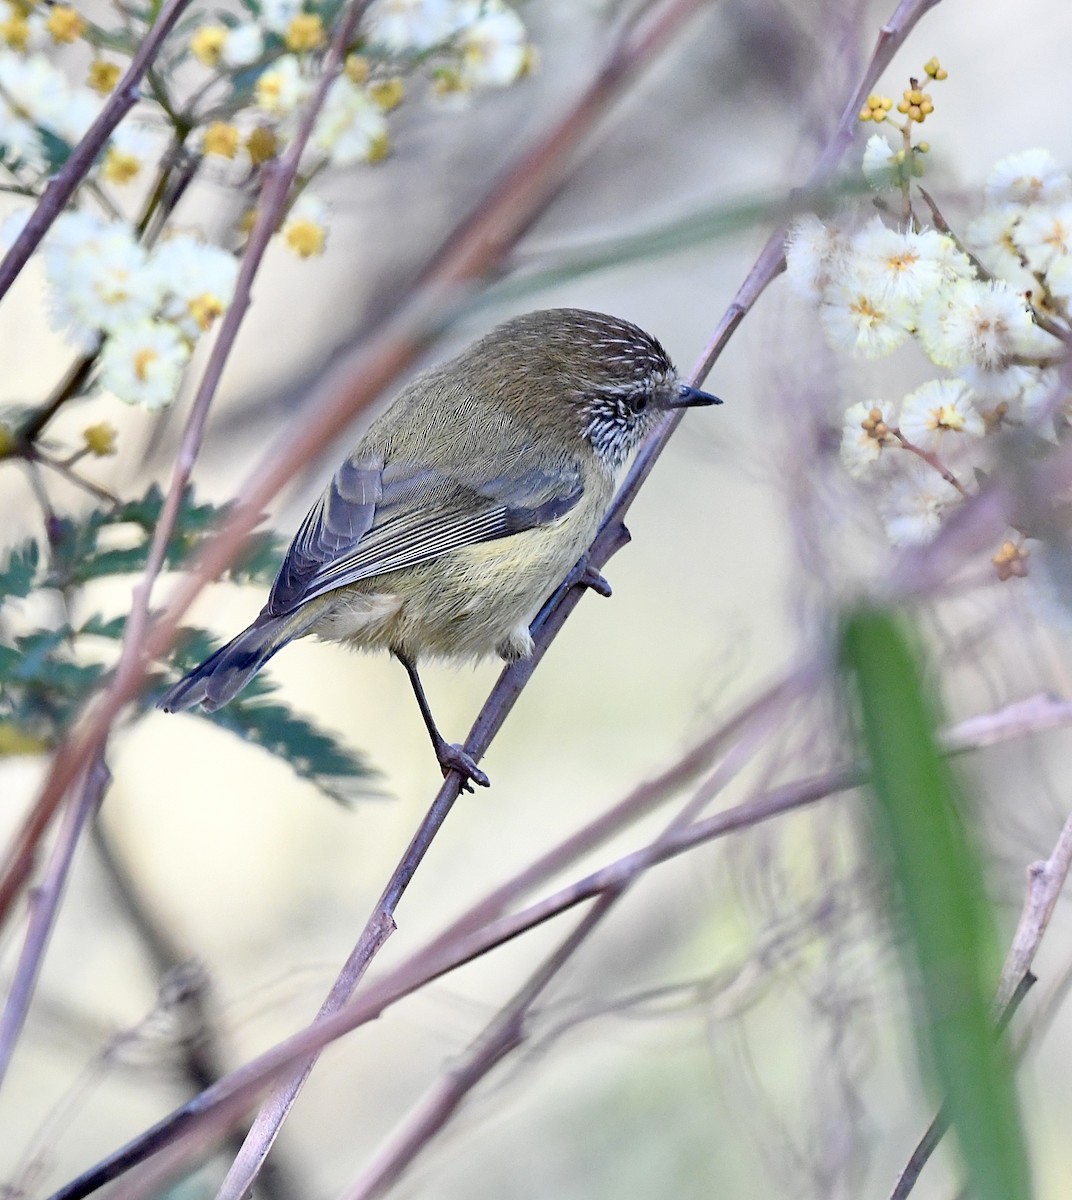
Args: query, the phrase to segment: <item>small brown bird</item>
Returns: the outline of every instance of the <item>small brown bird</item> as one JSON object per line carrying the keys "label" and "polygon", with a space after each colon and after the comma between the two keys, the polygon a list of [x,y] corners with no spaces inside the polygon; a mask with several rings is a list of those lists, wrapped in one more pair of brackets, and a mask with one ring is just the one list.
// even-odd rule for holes
{"label": "small brown bird", "polygon": [[388,649],[405,666],[442,769],[487,787],[487,777],[461,748],[447,743],[436,727],[415,666],[419,658],[475,659],[495,652],[508,662],[532,653],[529,625],[548,596],[578,560],[596,533],[632,451],[667,409],[722,402],[683,383],[659,341],[625,320],[579,309],[555,309],[529,313],[504,322],[455,358],[416,377],[365,434],[304,519],[281,566],[266,603],[256,621],[167,692],[158,705],[169,712],[200,704],[211,711],[229,702],[283,645],[309,633],[364,649]]}

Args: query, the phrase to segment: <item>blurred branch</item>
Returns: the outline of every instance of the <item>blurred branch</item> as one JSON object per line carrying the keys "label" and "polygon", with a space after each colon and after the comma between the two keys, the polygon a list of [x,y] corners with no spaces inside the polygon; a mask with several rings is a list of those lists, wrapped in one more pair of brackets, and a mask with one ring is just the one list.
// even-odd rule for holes
{"label": "blurred branch", "polygon": [[[183,1073],[195,1091],[202,1091],[225,1075],[225,1059],[208,1003],[208,979],[202,970],[192,970],[192,958],[148,907],[127,867],[117,854],[98,817],[92,824],[92,839],[117,903],[148,955],[163,994],[166,982],[180,973],[186,983],[182,993],[183,1029],[179,1042]],[[276,1156],[266,1167],[259,1180],[259,1189],[265,1200],[299,1200],[303,1190],[297,1186],[297,1176]],[[229,1139],[230,1153],[239,1153],[242,1139],[236,1135]]]}
{"label": "blurred branch", "polygon": [[869,189],[854,182],[833,180],[815,189],[797,189],[788,197],[758,196],[749,200],[699,208],[684,216],[623,235],[559,247],[534,248],[523,254],[514,253],[507,265],[515,273],[493,285],[474,302],[474,306],[511,299],[605,269],[670,254],[743,231],[776,222],[781,226],[800,213],[821,213],[831,210],[841,201],[866,193]]}
{"label": "blurred branch", "polygon": [[814,661],[794,671],[719,724],[714,731],[658,776],[639,785],[621,801],[562,841],[469,908],[426,946],[425,953],[434,953],[501,916],[509,906],[611,838],[618,835],[707,770],[729,741],[756,721],[769,721],[785,712],[801,696],[812,692],[822,680],[821,665]]}
{"label": "blurred branch", "polygon": [[29,922],[14,977],[0,1021],[0,1086],[4,1079],[28,1011],[44,954],[80,834],[99,806],[111,776],[102,758],[98,759],[91,769],[85,783],[76,797],[72,797],[41,884],[31,897]]}
{"label": "blurred branch", "polygon": [[[938,1111],[914,1150],[905,1168],[899,1177],[889,1200],[904,1200],[914,1188],[920,1174],[951,1125],[947,1106],[943,1105]],[[1023,976],[1000,1015],[995,1032],[1000,1035],[1004,1030],[1035,982],[1035,977],[1029,972]]]}
{"label": "blurred branch", "polygon": [[[998,1033],[1003,1030],[1033,983],[1032,965],[1072,865],[1072,815],[1064,824],[1049,859],[1033,862],[1027,869],[1028,881],[1022,912],[1004,963],[994,1003]],[[944,1104],[920,1140],[896,1182],[889,1200],[905,1200],[915,1186],[923,1169],[950,1125]]]}
{"label": "blurred branch", "polygon": [[133,56],[129,68],[86,133],[48,185],[29,220],[0,263],[0,300],[6,294],[28,260],[87,174],[113,131],[140,97],[140,82],[190,0],[165,0],[153,25]]}
{"label": "blurred branch", "polygon": [[999,1012],[1006,1007],[1023,979],[1028,975],[1072,865],[1072,815],[1063,826],[1054,849],[1048,859],[1034,862],[1027,868],[1028,882],[1023,909],[1010,949],[1005,961],[995,1001],[995,1007]]}
{"label": "blurred branch", "polygon": [[[374,981],[339,1012],[317,1021],[241,1067],[57,1191],[50,1200],[80,1200],[164,1150],[181,1162],[185,1143],[196,1138],[199,1147],[209,1144],[209,1133],[196,1134],[201,1121],[218,1131],[250,1106],[252,1096],[269,1081],[340,1036],[379,1017],[388,1007],[437,979],[610,888],[616,888],[640,871],[698,846],[757,825],[859,785],[865,779],[861,768],[847,765],[817,776],[785,784],[697,822],[676,834],[653,860],[646,847],[617,859],[517,913],[472,930],[470,917],[495,907],[495,898],[508,893],[510,884],[494,891],[449,927],[458,933],[448,941],[438,936],[383,977]],[[1072,704],[1042,696],[951,727],[940,742],[953,755],[1031,733],[1024,716],[1025,703],[1032,705],[1040,732],[1072,724]],[[571,837],[516,876],[520,879],[534,879],[539,865],[568,860],[575,841]],[[763,718],[770,714],[758,702],[747,710]],[[694,764],[695,750],[682,758],[682,764]],[[978,744],[968,734],[973,729],[978,731]],[[743,720],[744,712],[731,719],[733,723]]]}

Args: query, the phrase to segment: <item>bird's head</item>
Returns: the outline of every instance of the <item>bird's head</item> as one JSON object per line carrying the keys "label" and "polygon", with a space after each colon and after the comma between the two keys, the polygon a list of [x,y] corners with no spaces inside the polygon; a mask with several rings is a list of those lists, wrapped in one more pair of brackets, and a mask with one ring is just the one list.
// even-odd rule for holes
{"label": "bird's head", "polygon": [[551,309],[524,314],[500,325],[477,346],[495,363],[496,390],[508,407],[542,430],[570,439],[583,438],[607,466],[617,472],[653,425],[669,409],[722,403],[719,399],[683,383],[660,342],[635,325],[613,316],[577,309]]}

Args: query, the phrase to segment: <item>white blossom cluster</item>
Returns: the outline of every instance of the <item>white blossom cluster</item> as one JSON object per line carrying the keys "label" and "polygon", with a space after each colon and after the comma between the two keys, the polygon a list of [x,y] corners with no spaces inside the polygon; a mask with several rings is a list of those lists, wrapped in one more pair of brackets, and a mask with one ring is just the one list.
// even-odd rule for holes
{"label": "white blossom cluster", "polygon": [[50,135],[71,146],[81,138],[97,115],[104,100],[86,87],[71,84],[66,74],[53,64],[43,52],[20,53],[8,48],[0,48],[0,155],[6,163],[41,171],[50,163],[46,140]]}
{"label": "white blossom cluster", "polygon": [[517,13],[499,0],[376,0],[368,15],[366,31],[370,41],[396,53],[428,50],[438,45],[455,43],[461,55],[460,79],[465,87],[508,86],[525,71],[529,53],[525,28]]}
{"label": "white blossom cluster", "polygon": [[[985,463],[985,439],[1007,424],[1034,424],[1043,432],[1052,426],[1059,386],[1057,365],[1065,354],[1072,293],[1072,181],[1044,150],[1033,150],[1000,160],[987,183],[984,211],[968,225],[963,245],[942,229],[876,216],[860,226],[806,216],[793,223],[787,246],[787,273],[794,290],[816,306],[829,345],[862,358],[880,358],[912,339],[941,374],[898,400],[874,398],[854,403],[844,415],[841,458],[853,476],[874,481],[892,542],[921,543],[933,537],[945,513],[966,495],[976,467]],[[907,187],[902,160],[882,135],[874,135],[865,152],[866,174],[876,187]]]}
{"label": "white blossom cluster", "polygon": [[174,234],[150,252],[136,242],[131,227],[123,221],[107,221],[84,212],[62,215],[46,240],[44,252],[53,322],[87,352],[105,338],[100,361],[100,385],[122,400],[151,409],[163,408],[172,401],[194,344],[230,303],[237,274],[237,263],[233,255],[188,233]]}
{"label": "white blossom cluster", "polygon": [[[168,161],[211,165],[217,175],[255,195],[262,167],[284,152],[322,75],[323,55],[330,37],[323,4],[313,0],[244,0],[237,12],[201,3],[170,41],[163,60],[178,69],[145,86],[136,113],[119,125],[78,195],[78,209],[60,216],[42,247],[50,321],[78,352],[97,357],[96,380],[120,399],[156,410],[172,402],[195,344],[231,302],[237,273],[236,256],[191,232],[177,232],[166,200],[167,166],[153,191],[152,180]],[[302,258],[323,253],[328,234],[328,208],[307,186],[322,169],[376,161],[388,154],[388,113],[405,98],[404,74],[427,71],[434,94],[457,98],[479,88],[506,87],[527,72],[533,56],[524,23],[503,0],[374,0],[366,12],[344,69],[332,83],[303,155],[296,194],[278,232],[282,244]],[[33,200],[81,139],[116,86],[139,39],[133,18],[110,32],[74,3],[0,0],[0,172],[7,192]],[[32,210],[23,200],[0,211],[0,255],[18,238]],[[245,227],[238,227],[229,240],[238,246]]]}
{"label": "white blossom cluster", "polygon": [[[526,70],[531,57],[526,30],[517,13],[499,0],[377,0],[367,15],[363,32],[370,48],[392,61],[442,48],[451,51],[456,67],[441,70],[438,78],[452,96],[482,87],[504,87],[516,81]],[[383,110],[398,101],[376,76],[365,79],[348,70],[335,81],[313,132],[312,149],[335,167],[380,158],[386,150],[388,130]],[[297,112],[315,84],[316,70],[306,54],[297,50],[277,56],[257,80],[254,109],[245,119],[272,122],[284,143],[290,135]],[[296,0],[262,0],[260,20],[266,30],[284,39],[285,46],[294,45],[293,33],[305,15]],[[261,35],[258,25],[240,25],[230,29],[222,52],[225,57],[236,38],[252,47]]]}
{"label": "white blossom cluster", "polygon": [[[132,226],[121,220],[107,220],[85,211],[61,214],[46,238],[43,250],[51,323],[81,353],[100,351],[100,385],[123,401],[155,410],[171,404],[194,345],[226,309],[233,295],[238,266],[233,255],[189,233],[173,234],[150,251],[137,242]],[[28,207],[12,213],[0,225],[0,253],[5,252],[30,215]]]}

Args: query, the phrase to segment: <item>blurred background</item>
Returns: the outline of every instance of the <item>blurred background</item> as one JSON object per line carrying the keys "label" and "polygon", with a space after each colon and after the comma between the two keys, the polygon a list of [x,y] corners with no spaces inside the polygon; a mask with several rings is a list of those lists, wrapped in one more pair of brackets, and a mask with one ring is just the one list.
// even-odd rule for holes
{"label": "blurred background", "polygon": [[[650,871],[566,969],[532,1015],[524,1047],[489,1077],[391,1194],[401,1197],[884,1197],[930,1117],[936,1097],[919,1077],[887,898],[868,863],[857,796],[847,794]],[[270,668],[286,700],[365,755],[378,774],[350,808],[330,802],[273,758],[194,718],[155,714],[115,740],[99,839],[83,847],[45,964],[39,995],[0,1101],[0,1178],[15,1180],[33,1159],[48,1173],[30,1194],[44,1194],[192,1094],[178,1051],[185,1008],[166,993],[138,913],[198,970],[223,1067],[234,1067],[311,1019],[440,781],[399,664],[305,641],[288,648]],[[839,481],[828,431],[880,375],[848,372],[823,346],[814,312],[775,282],[706,381],[726,405],[689,414],[628,517],[634,541],[608,565],[613,599],[584,598],[484,760],[493,788],[459,801],[409,889],[373,978],[533,857],[670,763],[797,658],[874,566],[860,530],[839,523],[853,496]],[[390,160],[320,184],[335,213],[327,255],[305,263],[271,252],[211,420],[195,477],[200,494],[225,502],[327,362],[402,286],[503,167],[577,97],[604,52],[620,6],[579,0],[529,0],[521,9],[539,53],[539,70],[513,88],[483,95],[461,114],[415,98],[399,112]],[[781,199],[804,178],[889,9],[856,0],[713,3],[612,112],[557,199],[515,251],[523,266],[696,214]],[[276,1197],[333,1197],[564,933],[570,916],[449,975],[326,1052],[277,1145]],[[948,0],[922,21],[882,83],[895,97],[934,53],[951,76],[937,93],[928,184],[952,220],[971,214],[991,165],[1003,155],[1038,145],[1072,166],[1072,138],[1063,93],[1072,10],[1055,0],[1025,0],[1014,9]],[[439,361],[514,312],[563,304],[615,313],[654,333],[688,371],[775,224],[769,218],[669,252],[506,296],[493,288],[428,353]],[[948,717],[987,711],[1045,688],[1069,693],[1067,636],[1039,619],[1015,587],[975,589],[920,614],[940,662]],[[991,867],[986,881],[1007,936],[1017,917],[1027,864],[1048,854],[1072,799],[1063,783],[1068,733],[981,752],[964,764],[968,810]],[[1072,962],[1065,905],[1044,942],[1029,1020],[1039,1024],[1019,1072],[1040,1197],[1068,1195],[1072,1021],[1055,990]],[[58,435],[106,415],[127,449],[98,472],[121,495],[169,478],[183,405],[164,418],[94,399],[59,417]],[[35,398],[52,383],[65,351],[48,332],[30,271],[0,318],[4,400]],[[818,702],[796,712],[763,761],[718,802],[840,762],[831,709]],[[498,671],[492,663],[471,671],[429,667],[423,676],[442,730],[461,741]],[[260,609],[262,592],[221,583],[202,594],[191,619],[230,637]],[[350,432],[271,512],[271,524],[288,537],[356,434]],[[3,833],[15,830],[43,775],[41,761],[0,761]],[[32,529],[35,516],[22,475],[0,471],[5,541]],[[891,396],[926,377],[926,365],[909,351],[879,365]],[[956,1177],[944,1148],[917,1188],[920,1197],[953,1195]],[[237,202],[209,180],[188,201],[201,221]],[[660,814],[581,865],[595,866],[655,835]],[[174,1197],[212,1196],[222,1159],[175,1188]],[[117,585],[100,602],[119,614],[130,595]],[[19,942],[7,932],[3,962],[10,973]]]}

